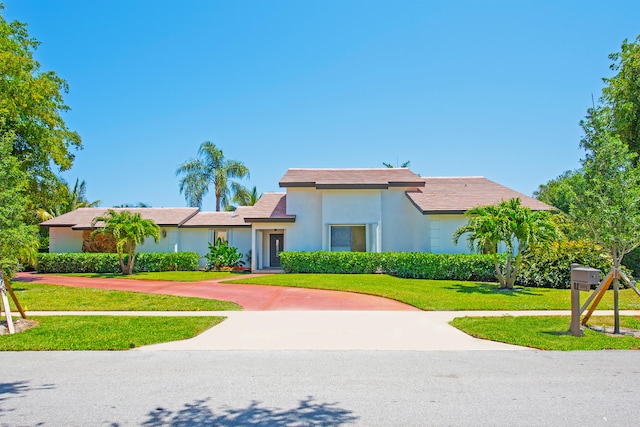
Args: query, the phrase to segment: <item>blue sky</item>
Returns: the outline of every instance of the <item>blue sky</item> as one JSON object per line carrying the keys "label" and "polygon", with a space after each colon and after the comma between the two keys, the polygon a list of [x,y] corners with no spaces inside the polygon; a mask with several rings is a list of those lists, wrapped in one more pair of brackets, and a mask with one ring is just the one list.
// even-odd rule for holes
{"label": "blue sky", "polygon": [[[155,207],[186,206],[174,172],[179,164],[195,156],[200,143],[210,139],[230,158],[242,161],[250,168],[252,178],[244,183],[264,191],[281,191],[277,183],[289,167],[382,167],[382,162],[399,163],[410,160],[412,170],[424,176],[481,175],[529,195],[541,184],[580,164],[580,121],[602,88],[602,77],[610,76],[608,53],[619,51],[622,39],[634,39],[640,32],[640,1],[520,1],[382,1],[320,0],[169,1],[5,0],[5,19],[26,22],[31,35],[42,43],[35,55],[43,70],[52,70],[69,83],[70,93],[64,98],[72,110],[64,116],[70,128],[79,132],[85,149],[76,153],[74,167],[63,175],[72,185],[76,178],[86,180],[89,200],[101,199],[104,206],[143,202]],[[213,195],[207,196],[202,209],[214,209]]]}

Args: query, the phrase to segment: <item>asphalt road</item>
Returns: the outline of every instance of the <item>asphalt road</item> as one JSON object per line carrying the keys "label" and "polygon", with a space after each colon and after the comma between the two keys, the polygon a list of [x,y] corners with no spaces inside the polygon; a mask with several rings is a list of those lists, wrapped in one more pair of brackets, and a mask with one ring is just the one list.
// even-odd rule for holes
{"label": "asphalt road", "polygon": [[635,351],[565,352],[517,351],[414,352],[397,351],[131,351],[127,352],[0,352],[0,426],[126,426],[130,425],[211,426],[326,426],[352,425],[373,426],[410,426],[471,425],[478,426],[549,425],[568,426],[599,425],[640,426],[640,359]]}

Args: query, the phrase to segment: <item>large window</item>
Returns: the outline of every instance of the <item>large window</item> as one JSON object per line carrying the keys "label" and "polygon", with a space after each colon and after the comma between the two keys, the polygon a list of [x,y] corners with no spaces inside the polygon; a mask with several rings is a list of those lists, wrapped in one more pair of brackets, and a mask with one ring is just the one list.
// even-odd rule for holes
{"label": "large window", "polygon": [[331,251],[341,251],[366,252],[366,226],[362,225],[353,226],[333,225],[331,228]]}
{"label": "large window", "polygon": [[209,237],[210,243],[215,244],[219,238],[223,241],[227,241],[227,230],[225,229],[210,229],[209,232]]}

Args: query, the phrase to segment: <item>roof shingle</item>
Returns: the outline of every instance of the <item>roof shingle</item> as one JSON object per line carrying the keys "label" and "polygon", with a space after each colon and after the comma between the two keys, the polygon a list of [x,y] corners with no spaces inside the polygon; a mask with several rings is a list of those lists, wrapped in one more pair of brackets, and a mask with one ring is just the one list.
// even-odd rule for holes
{"label": "roof shingle", "polygon": [[[116,212],[128,210],[128,211],[141,214],[143,218],[152,220],[160,226],[179,226],[188,220],[198,212],[199,208],[111,208]],[[104,216],[110,208],[80,208],[44,222],[40,224],[45,227],[70,227],[73,229],[88,229],[92,228],[91,223],[93,219],[98,216]]]}
{"label": "roof shingle", "polygon": [[483,177],[423,177],[425,188],[407,191],[407,195],[412,202],[423,214],[434,213],[463,213],[474,207],[494,204],[517,197],[521,199],[522,205],[534,210],[556,210],[553,207]]}
{"label": "roof shingle", "polygon": [[406,168],[371,168],[369,169],[289,169],[279,182],[280,187],[313,187],[317,189],[385,189],[391,187],[424,187],[424,181],[416,174]]}

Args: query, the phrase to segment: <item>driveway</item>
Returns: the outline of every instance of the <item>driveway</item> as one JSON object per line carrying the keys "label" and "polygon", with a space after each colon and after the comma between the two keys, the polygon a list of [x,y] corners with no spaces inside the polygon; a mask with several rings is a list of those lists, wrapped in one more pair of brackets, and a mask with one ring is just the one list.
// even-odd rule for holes
{"label": "driveway", "polygon": [[[244,307],[244,311],[204,312],[193,313],[175,312],[137,313],[133,312],[91,313],[118,315],[218,315],[228,317],[224,322],[191,339],[142,347],[136,351],[165,350],[408,350],[412,351],[457,350],[528,350],[525,348],[473,338],[447,324],[454,317],[475,314],[467,312],[429,312],[389,299],[356,293],[255,285],[221,284],[222,279],[198,282],[167,282],[124,279],[110,279],[41,275],[30,273],[20,273],[16,281],[54,284],[77,287],[84,287],[220,299],[235,302]],[[30,312],[33,316],[59,314],[89,314],[78,312],[72,313]],[[512,315],[508,313],[490,313],[488,315]]]}

